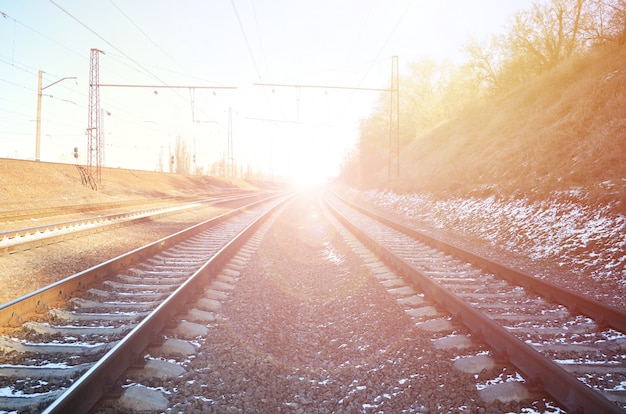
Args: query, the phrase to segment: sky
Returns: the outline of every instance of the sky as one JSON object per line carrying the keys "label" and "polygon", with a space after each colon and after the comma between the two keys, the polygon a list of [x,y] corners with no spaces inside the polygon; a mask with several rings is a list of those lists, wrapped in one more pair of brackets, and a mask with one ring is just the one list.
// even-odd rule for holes
{"label": "sky", "polygon": [[360,122],[373,111],[382,93],[347,88],[385,89],[390,87],[392,56],[398,56],[400,78],[411,63],[423,58],[463,62],[461,47],[470,34],[480,39],[503,30],[514,11],[529,8],[532,0],[181,0],[176,2],[157,0],[0,0],[0,158],[35,159],[38,70],[43,70],[43,91],[41,103],[41,161],[74,163],[73,150],[78,147],[80,163],[87,164],[90,49],[98,49],[100,84],[160,86],[156,88],[100,86],[104,167],[156,170],[169,168],[167,161],[179,138],[195,157],[196,167],[208,172],[211,164],[227,156],[230,135],[235,165],[276,178],[289,176],[292,181],[313,182],[335,175],[345,155],[357,143]]}

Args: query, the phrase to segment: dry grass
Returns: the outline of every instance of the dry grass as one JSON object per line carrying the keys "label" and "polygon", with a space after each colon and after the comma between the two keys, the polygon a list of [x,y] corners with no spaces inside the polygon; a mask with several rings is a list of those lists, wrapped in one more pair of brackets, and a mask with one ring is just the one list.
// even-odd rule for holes
{"label": "dry grass", "polygon": [[98,192],[82,185],[79,173],[75,165],[7,159],[0,158],[0,211],[36,208],[47,206],[63,206],[71,204],[80,204],[151,198],[157,198],[217,193],[224,187],[237,187],[247,189],[258,188],[253,184],[242,180],[227,181],[212,177],[162,173],[146,171],[106,168],[102,168],[102,185]]}
{"label": "dry grass", "polygon": [[[548,74],[531,82],[496,100],[468,110],[452,122],[446,124],[415,140],[403,153],[401,178],[391,183],[392,188],[401,191],[423,191],[461,195],[496,192],[501,194],[543,197],[549,194],[581,190],[588,195],[591,202],[626,201],[626,164],[623,159],[626,147],[626,47],[610,46],[567,62]],[[381,172],[380,179],[381,184],[385,175]]]}

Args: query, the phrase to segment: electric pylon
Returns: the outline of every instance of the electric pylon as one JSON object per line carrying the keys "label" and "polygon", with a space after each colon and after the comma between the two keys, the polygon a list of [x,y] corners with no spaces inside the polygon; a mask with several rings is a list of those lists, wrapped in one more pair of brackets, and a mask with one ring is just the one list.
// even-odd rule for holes
{"label": "electric pylon", "polygon": [[104,52],[98,49],[92,48],[90,56],[89,96],[88,121],[87,135],[88,137],[88,159],[89,173],[97,185],[101,186],[101,168],[102,160],[101,156],[100,127],[100,117],[101,113],[100,108],[99,77],[99,54]]}

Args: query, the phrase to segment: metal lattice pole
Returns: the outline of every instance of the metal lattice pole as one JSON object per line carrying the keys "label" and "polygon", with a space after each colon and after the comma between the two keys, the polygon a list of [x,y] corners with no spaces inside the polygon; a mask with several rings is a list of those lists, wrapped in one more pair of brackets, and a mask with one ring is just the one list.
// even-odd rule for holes
{"label": "metal lattice pole", "polygon": [[89,96],[88,121],[87,135],[88,137],[88,160],[89,172],[91,176],[95,181],[96,185],[101,186],[101,170],[102,160],[101,156],[100,127],[100,117],[101,113],[100,108],[99,77],[99,53],[105,53],[98,49],[92,48],[90,56]]}
{"label": "metal lattice pole", "polygon": [[389,151],[388,174],[388,179],[395,177],[399,177],[400,173],[400,144],[399,139],[400,133],[399,94],[398,56],[392,56],[392,68],[390,94],[390,108]]}
{"label": "metal lattice pole", "polygon": [[228,131],[227,154],[227,174],[229,178],[233,179],[235,175],[234,170],[234,157],[233,146],[232,123],[232,108],[229,108],[228,113]]}

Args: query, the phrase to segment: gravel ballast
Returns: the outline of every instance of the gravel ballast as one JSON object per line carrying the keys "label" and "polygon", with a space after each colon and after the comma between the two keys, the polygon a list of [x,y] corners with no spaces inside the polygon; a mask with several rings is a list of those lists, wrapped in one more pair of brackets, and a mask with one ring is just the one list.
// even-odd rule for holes
{"label": "gravel ballast", "polygon": [[236,287],[222,303],[219,320],[208,324],[209,334],[197,338],[197,354],[182,363],[188,371],[180,377],[163,382],[157,379],[144,385],[163,390],[170,400],[169,412],[201,413],[212,412],[273,412],[308,413],[331,412],[485,412],[519,411],[519,402],[503,404],[497,401],[487,404],[482,401],[476,388],[474,375],[454,370],[453,362],[458,353],[455,349],[436,349],[432,343],[433,333],[422,330],[372,275],[371,270],[325,219],[314,198],[300,197],[274,223],[237,277]]}

